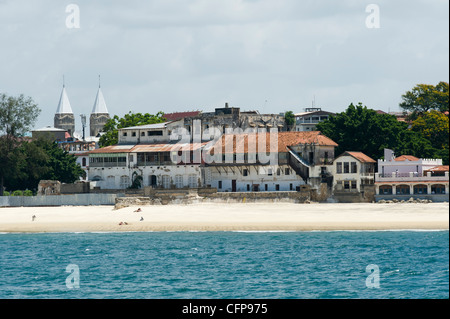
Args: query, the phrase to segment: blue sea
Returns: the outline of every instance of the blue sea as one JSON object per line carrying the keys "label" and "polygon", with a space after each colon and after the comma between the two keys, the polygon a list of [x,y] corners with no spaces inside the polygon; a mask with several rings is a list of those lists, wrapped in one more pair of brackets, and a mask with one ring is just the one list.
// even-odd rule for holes
{"label": "blue sea", "polygon": [[106,233],[0,233],[0,299],[21,298],[39,299],[53,298],[188,299],[259,299],[314,299],[345,298],[372,299],[449,298],[449,231],[320,231],[316,232],[128,232]]}

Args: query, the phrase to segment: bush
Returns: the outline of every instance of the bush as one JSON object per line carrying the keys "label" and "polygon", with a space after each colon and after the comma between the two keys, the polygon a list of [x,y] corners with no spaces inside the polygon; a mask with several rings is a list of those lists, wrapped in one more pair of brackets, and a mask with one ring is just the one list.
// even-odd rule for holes
{"label": "bush", "polygon": [[23,196],[33,196],[33,192],[30,190],[26,190],[23,192]]}
{"label": "bush", "polygon": [[12,196],[23,196],[23,192],[20,190],[15,190],[12,194]]}
{"label": "bush", "polygon": [[10,196],[10,193],[6,191],[4,191],[3,194],[3,196]]}

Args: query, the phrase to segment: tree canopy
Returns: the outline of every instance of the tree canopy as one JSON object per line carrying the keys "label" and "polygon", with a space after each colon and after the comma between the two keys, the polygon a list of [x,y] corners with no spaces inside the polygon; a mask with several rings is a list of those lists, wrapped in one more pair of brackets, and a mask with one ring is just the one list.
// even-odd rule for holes
{"label": "tree canopy", "polygon": [[116,115],[107,121],[103,129],[103,133],[99,140],[100,147],[103,147],[116,144],[118,143],[118,129],[123,128],[141,125],[150,124],[160,123],[165,121],[164,114],[163,112],[159,112],[155,115],[147,113],[144,114],[140,113],[134,113],[130,112],[124,115],[124,117],[120,118]]}
{"label": "tree canopy", "polygon": [[4,182],[16,176],[21,173],[19,168],[22,161],[21,154],[18,150],[24,141],[24,135],[34,124],[41,111],[31,98],[26,97],[22,94],[17,97],[9,96],[5,94],[0,94],[0,182],[0,195],[3,195]]}
{"label": "tree canopy", "polygon": [[405,111],[412,112],[413,118],[414,118],[430,110],[436,110],[442,112],[449,111],[449,83],[441,81],[436,86],[428,84],[418,84],[409,91],[402,95],[402,102],[398,105]]}
{"label": "tree canopy", "polygon": [[72,183],[76,181],[82,176],[84,172],[81,167],[77,164],[75,156],[60,148],[57,143],[45,138],[40,138],[31,140],[24,141],[18,149],[18,173],[5,180],[5,185],[8,190],[21,189],[37,190],[38,184],[40,180],[57,180],[63,183]]}
{"label": "tree canopy", "polygon": [[330,117],[328,120],[318,123],[317,129],[340,145],[336,149],[336,154],[340,154],[346,151],[361,151],[375,160],[383,157],[384,148],[392,149],[398,154],[405,154],[425,158],[433,158],[441,155],[431,142],[423,133],[418,130],[410,130],[407,123],[398,121],[394,115],[384,114],[379,114],[375,111],[367,108],[360,103],[357,105],[350,104],[348,108],[343,112]]}
{"label": "tree canopy", "polygon": [[293,112],[292,111],[288,111],[286,112],[285,113],[285,122],[289,129],[294,125],[295,125],[295,116]]}

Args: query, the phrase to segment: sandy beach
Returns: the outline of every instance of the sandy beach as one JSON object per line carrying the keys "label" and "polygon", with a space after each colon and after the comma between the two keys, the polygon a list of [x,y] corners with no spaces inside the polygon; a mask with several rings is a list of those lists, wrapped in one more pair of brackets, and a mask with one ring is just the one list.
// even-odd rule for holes
{"label": "sandy beach", "polygon": [[[140,212],[134,212],[139,207],[130,207],[114,210],[114,206],[73,206],[51,207],[28,207],[0,208],[0,232],[92,232],[125,231],[271,231],[350,230],[432,229],[449,229],[449,203],[439,203],[417,204],[410,203],[396,204],[376,204],[372,203],[356,204],[313,204],[265,203],[219,204],[203,203],[201,204],[182,205],[142,206]],[[37,216],[33,222],[33,215]]]}

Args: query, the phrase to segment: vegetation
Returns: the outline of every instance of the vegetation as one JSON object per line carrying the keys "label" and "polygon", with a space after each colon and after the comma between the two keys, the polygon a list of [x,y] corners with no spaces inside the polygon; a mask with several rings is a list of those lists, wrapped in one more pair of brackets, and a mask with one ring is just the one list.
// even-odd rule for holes
{"label": "vegetation", "polygon": [[295,124],[295,116],[293,112],[292,111],[288,111],[286,112],[285,113],[285,122],[288,128],[291,129]]}
{"label": "vegetation", "polygon": [[17,97],[8,96],[5,94],[0,94],[0,183],[0,197],[3,193],[5,182],[10,180],[21,174],[20,165],[23,161],[19,150],[25,140],[24,135],[34,124],[41,111],[31,98],[20,95]]}
{"label": "vegetation", "polygon": [[419,116],[431,110],[435,110],[441,112],[449,111],[449,83],[440,81],[436,86],[427,84],[418,84],[411,90],[402,95],[402,101],[399,106],[406,112],[411,112],[410,118],[415,119]]}
{"label": "vegetation", "polygon": [[427,112],[417,118],[409,129],[407,123],[398,121],[394,115],[380,114],[359,103],[357,106],[350,104],[346,111],[335,115],[317,125],[319,131],[340,145],[335,149],[337,155],[347,151],[360,151],[374,159],[382,158],[384,148],[393,149],[396,154],[412,155],[421,158],[442,158],[445,165],[449,162],[448,150],[449,141],[448,136],[448,117],[437,111]]}
{"label": "vegetation", "polygon": [[57,180],[63,183],[73,183],[84,173],[82,169],[76,162],[76,158],[72,155],[62,149],[54,142],[45,138],[41,138],[30,141],[23,142],[18,151],[19,156],[18,173],[14,176],[5,181],[5,186],[9,189],[24,189],[36,190],[40,180]]}
{"label": "vegetation", "polygon": [[164,114],[163,112],[159,112],[155,115],[147,113],[144,114],[140,113],[134,113],[130,112],[120,119],[117,115],[107,121],[103,129],[104,134],[100,138],[99,142],[101,148],[106,146],[118,144],[118,129],[128,127],[150,124],[160,123],[165,121]]}

